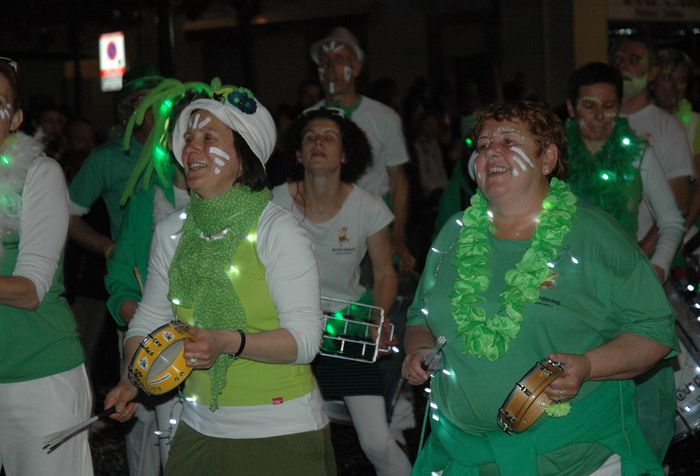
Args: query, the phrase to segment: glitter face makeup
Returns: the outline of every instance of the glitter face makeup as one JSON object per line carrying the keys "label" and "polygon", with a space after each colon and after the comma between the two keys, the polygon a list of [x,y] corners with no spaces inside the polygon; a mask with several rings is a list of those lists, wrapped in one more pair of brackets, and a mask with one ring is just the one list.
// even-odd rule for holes
{"label": "glitter face makeup", "polygon": [[576,120],[583,138],[590,141],[599,141],[606,140],[612,133],[619,110],[619,102],[615,85],[608,83],[595,83],[595,84],[580,86],[579,91],[580,95],[574,110],[569,109],[569,113]]}

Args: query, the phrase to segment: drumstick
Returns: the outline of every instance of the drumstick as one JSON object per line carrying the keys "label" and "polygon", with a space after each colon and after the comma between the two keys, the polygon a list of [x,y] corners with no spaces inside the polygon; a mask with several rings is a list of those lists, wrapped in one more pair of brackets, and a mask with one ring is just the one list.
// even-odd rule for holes
{"label": "drumstick", "polygon": [[98,414],[87,419],[82,422],[58,432],[50,434],[44,437],[43,442],[44,446],[42,447],[47,453],[51,453],[69,439],[76,435],[99,419],[107,416],[115,412],[115,407],[113,406]]}
{"label": "drumstick", "polygon": [[439,336],[437,340],[435,345],[430,353],[426,358],[421,364],[421,368],[424,370],[428,370],[429,366],[437,355],[442,349],[446,343],[446,338],[443,336]]}
{"label": "drumstick", "polygon": [[141,294],[143,294],[144,290],[144,285],[143,283],[141,274],[138,268],[138,266],[133,267],[133,272],[137,281]]}

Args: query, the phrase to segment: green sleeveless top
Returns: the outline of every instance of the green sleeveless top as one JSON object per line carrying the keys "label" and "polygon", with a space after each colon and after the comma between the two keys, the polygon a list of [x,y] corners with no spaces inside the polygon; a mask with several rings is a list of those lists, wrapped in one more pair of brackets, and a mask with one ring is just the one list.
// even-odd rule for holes
{"label": "green sleeveless top", "polygon": [[[227,370],[227,384],[219,398],[219,406],[263,405],[279,403],[300,397],[310,392],[317,385],[309,365],[276,364],[259,362],[242,358],[238,358]],[[265,269],[257,254],[254,241],[243,240],[232,258],[240,272],[232,282],[246,314],[248,328],[247,333],[254,333],[279,329],[279,321],[276,309],[273,303],[265,277]],[[188,397],[196,397],[198,404],[209,405],[211,398],[211,382],[208,370],[194,370],[185,383],[184,393]],[[178,319],[188,324],[193,325],[192,308],[177,306],[175,310]]]}
{"label": "green sleeveless top", "polygon": [[[31,380],[57,374],[74,368],[84,362],[83,351],[79,340],[75,319],[64,297],[63,276],[61,259],[50,288],[37,309],[31,311],[4,305],[0,305],[0,344],[2,355],[0,362],[0,383],[10,383]],[[19,235],[16,233],[3,239],[4,250],[0,257],[0,276],[12,276],[19,251]]]}

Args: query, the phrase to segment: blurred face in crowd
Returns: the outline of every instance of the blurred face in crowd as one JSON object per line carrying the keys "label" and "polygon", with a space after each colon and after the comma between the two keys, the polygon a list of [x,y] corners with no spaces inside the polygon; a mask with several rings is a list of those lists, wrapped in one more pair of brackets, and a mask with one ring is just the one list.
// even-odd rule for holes
{"label": "blurred face in crowd", "polygon": [[689,71],[685,64],[680,64],[675,69],[667,68],[661,72],[654,83],[654,91],[655,101],[658,106],[668,111],[673,112],[677,109],[680,103],[685,97],[688,84]]}
{"label": "blurred face in crowd", "polygon": [[576,105],[567,100],[567,109],[570,117],[576,120],[581,134],[584,139],[590,141],[604,141],[610,136],[613,130],[615,120],[619,112],[619,99],[614,85],[609,83],[597,83],[580,87]]}
{"label": "blurred face in crowd", "polygon": [[41,115],[39,121],[39,125],[48,139],[56,139],[62,136],[64,132],[64,130],[67,120],[66,116],[59,111],[54,109],[46,109]]}
{"label": "blurred face in crowd", "polygon": [[487,121],[478,133],[475,164],[477,183],[490,202],[500,203],[513,202],[538,198],[548,185],[547,173],[551,172],[557,161],[556,146],[550,144],[541,152],[527,125],[518,119],[497,121],[492,119]]}
{"label": "blurred face in crowd", "polygon": [[213,198],[221,195],[231,189],[242,173],[242,166],[234,146],[234,138],[233,131],[215,116],[206,110],[194,110],[190,116],[187,130],[184,135],[185,146],[181,157],[186,176],[188,186],[204,198]]}
{"label": "blurred face in crowd", "polygon": [[318,118],[310,121],[302,131],[301,149],[297,154],[297,159],[302,165],[306,171],[316,174],[340,174],[341,165],[345,162],[340,125],[331,119],[325,118]]}
{"label": "blurred face in crowd", "polygon": [[15,110],[13,103],[15,98],[15,94],[7,77],[0,73],[0,144],[2,144],[9,134],[17,130],[21,124],[23,119],[23,114],[21,109]]}
{"label": "blurred face in crowd", "polygon": [[304,110],[310,107],[319,102],[322,98],[322,91],[318,85],[311,83],[306,83],[301,89],[299,99],[299,104],[302,110]]}
{"label": "blurred face in crowd", "polygon": [[656,72],[651,67],[647,47],[641,42],[623,40],[618,45],[611,58],[613,66],[621,72],[623,76],[623,94],[624,98],[629,98],[634,97],[645,91],[650,81],[653,81]]}
{"label": "blurred face in crowd", "polygon": [[362,65],[356,58],[351,49],[343,43],[335,41],[331,41],[323,45],[320,50],[318,68],[320,81],[326,95],[331,96],[346,94],[354,92],[354,83],[355,79],[360,73],[362,69]]}
{"label": "blurred face in crowd", "polygon": [[95,137],[94,130],[91,125],[87,122],[80,120],[70,122],[67,128],[68,146],[68,150],[73,152],[88,153],[95,147]]}

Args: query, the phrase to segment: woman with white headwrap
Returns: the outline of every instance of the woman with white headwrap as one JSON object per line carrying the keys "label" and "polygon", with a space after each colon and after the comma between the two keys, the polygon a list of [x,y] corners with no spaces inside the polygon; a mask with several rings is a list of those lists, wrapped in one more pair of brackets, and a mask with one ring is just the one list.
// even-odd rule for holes
{"label": "woman with white headwrap", "polygon": [[[184,385],[185,406],[165,471],[166,475],[217,474],[232,470],[237,474],[336,474],[327,418],[322,412],[322,400],[309,365],[319,349],[322,327],[318,274],[311,243],[303,230],[289,213],[270,202],[271,192],[266,188],[264,166],[275,145],[275,126],[268,112],[247,89],[221,85],[216,79],[211,88],[195,87],[201,98],[187,100],[175,123],[171,137],[173,153],[185,171],[192,198],[184,213],[175,213],[161,222],[155,230],[149,268],[149,279],[124,343],[128,363],[144,336],[172,319],[173,307],[178,318],[191,326],[192,339],[184,343],[184,357],[194,370]],[[119,385],[106,397],[105,406],[116,405],[115,419],[125,421],[133,415],[137,390],[124,373]],[[162,92],[167,85],[152,92],[156,98]]]}

